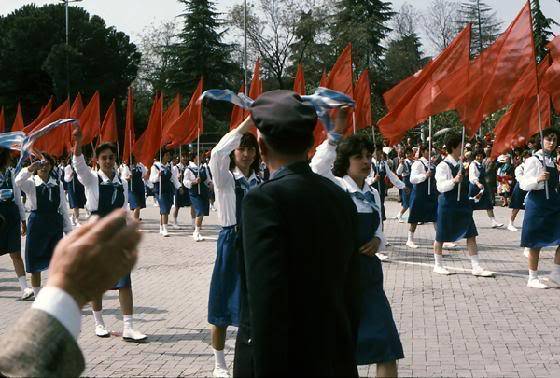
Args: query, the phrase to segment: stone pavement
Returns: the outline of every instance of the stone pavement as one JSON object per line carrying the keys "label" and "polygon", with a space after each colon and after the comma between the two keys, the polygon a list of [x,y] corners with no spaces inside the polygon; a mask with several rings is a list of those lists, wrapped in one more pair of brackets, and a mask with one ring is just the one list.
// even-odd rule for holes
{"label": "stone pavement", "polygon": [[[433,275],[431,243],[435,234],[431,225],[419,226],[416,243],[422,246],[416,250],[405,248],[407,225],[388,219],[385,230],[391,245],[388,249],[392,261],[384,264],[385,288],[403,342],[405,357],[399,364],[400,376],[519,377],[560,377],[560,289],[538,290],[526,288],[526,261],[518,245],[520,233],[491,229],[485,212],[476,212],[476,221],[480,234],[478,241],[484,267],[499,273],[495,279],[475,278],[469,274],[470,263],[465,254],[465,243],[459,243],[459,250],[445,255],[444,262],[457,273],[448,277]],[[192,228],[171,232],[171,238],[161,238],[158,233],[158,209],[151,206],[143,212],[145,236],[141,246],[141,259],[132,275],[135,298],[135,326],[149,336],[149,342],[142,344],[125,343],[117,336],[106,339],[97,338],[93,332],[93,321],[89,307],[85,309],[79,342],[87,361],[85,376],[212,376],[213,360],[206,314],[209,283],[215,256],[216,242],[212,239],[195,244],[190,235]],[[15,321],[31,303],[17,301],[20,290],[9,258],[5,256],[0,259],[0,335]],[[117,333],[121,331],[122,323],[116,291],[105,294],[104,313],[107,326]],[[219,230],[214,212],[206,222],[202,234],[216,238]],[[553,251],[548,249],[542,253],[541,273],[548,273],[552,266]],[[232,328],[226,344],[227,360],[231,367],[235,334]],[[375,366],[359,368],[361,376],[375,376]],[[397,202],[387,202],[387,215],[396,214],[399,208]],[[505,223],[510,210],[497,208],[496,213],[499,220]],[[187,217],[184,208],[179,216],[185,221]],[[520,213],[517,224],[523,221]]]}

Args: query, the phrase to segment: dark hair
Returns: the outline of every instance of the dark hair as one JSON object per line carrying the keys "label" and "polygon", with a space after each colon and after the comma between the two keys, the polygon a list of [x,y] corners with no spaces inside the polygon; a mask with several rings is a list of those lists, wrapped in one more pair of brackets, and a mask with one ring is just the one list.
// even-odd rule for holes
{"label": "dark hair", "polygon": [[10,155],[10,150],[6,148],[0,147],[0,168],[2,168],[8,164],[9,163]]}
{"label": "dark hair", "polygon": [[483,149],[476,149],[474,152],[474,158],[476,158],[476,156],[481,155],[482,155],[484,159],[486,156],[486,154]]}
{"label": "dark hair", "polygon": [[102,152],[107,149],[112,150],[110,151],[116,155],[118,150],[115,144],[111,142],[102,142],[95,150],[95,155],[97,158],[100,154]]}
{"label": "dark hair", "polygon": [[374,149],[374,145],[370,139],[366,134],[354,134],[340,142],[336,150],[337,155],[333,165],[332,173],[336,176],[341,177],[347,174],[350,164],[350,158],[356,155],[360,155],[365,148],[369,153],[373,153]]}
{"label": "dark hair", "polygon": [[450,153],[457,147],[461,145],[462,141],[462,136],[456,133],[452,132],[451,132],[446,135],[444,142],[447,152]]}
{"label": "dark hair", "polygon": [[555,128],[551,127],[542,131],[542,135],[544,139],[545,138],[551,135],[555,135],[557,138],[558,140],[559,136],[559,131]]}
{"label": "dark hair", "polygon": [[303,153],[312,147],[314,142],[314,137],[312,133],[290,140],[275,138],[265,134],[260,134],[267,146],[268,146],[274,151],[281,154],[288,155],[295,155]]}
{"label": "dark hair", "polygon": [[47,160],[51,166],[51,168],[49,172],[51,172],[55,167],[56,162],[55,161],[53,157],[49,154],[45,152],[41,152],[41,154],[44,160]]}
{"label": "dark hair", "polygon": [[418,147],[418,153],[421,157],[424,152],[425,151],[429,149],[429,146],[427,144],[423,143],[420,143]]}
{"label": "dark hair", "polygon": [[[260,166],[260,152],[258,142],[256,137],[252,133],[248,132],[243,135],[241,139],[240,144],[238,148],[255,148],[256,153],[255,158],[250,168],[255,172],[259,172]],[[230,154],[230,170],[233,170],[235,167],[234,150]]]}
{"label": "dark hair", "polygon": [[404,154],[406,155],[413,152],[413,148],[411,147],[406,147],[404,150]]}

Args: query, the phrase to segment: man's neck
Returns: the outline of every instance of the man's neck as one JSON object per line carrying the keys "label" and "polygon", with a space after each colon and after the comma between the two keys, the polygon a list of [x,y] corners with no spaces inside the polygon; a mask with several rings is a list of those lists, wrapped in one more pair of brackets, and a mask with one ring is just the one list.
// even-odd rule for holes
{"label": "man's neck", "polygon": [[272,175],[278,170],[282,167],[298,162],[307,162],[307,151],[301,155],[274,157],[272,158],[268,157],[267,165],[271,175]]}

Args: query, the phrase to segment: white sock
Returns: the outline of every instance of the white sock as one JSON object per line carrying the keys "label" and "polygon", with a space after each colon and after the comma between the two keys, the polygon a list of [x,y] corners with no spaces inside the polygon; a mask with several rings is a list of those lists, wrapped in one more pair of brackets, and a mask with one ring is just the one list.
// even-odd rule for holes
{"label": "white sock", "polygon": [[160,224],[160,233],[163,229],[163,226],[164,225]]}
{"label": "white sock", "polygon": [[224,351],[222,350],[219,351],[215,349],[213,349],[215,360],[215,365],[216,369],[218,367],[225,369],[227,369],[227,367],[225,359]]}
{"label": "white sock", "polygon": [[24,275],[19,277],[18,276],[18,280],[22,291],[23,291],[28,288],[27,282],[26,280],[26,276]]}
{"label": "white sock", "polygon": [[490,219],[492,223],[496,223],[495,217],[490,217]]}
{"label": "white sock", "polygon": [[480,260],[478,255],[472,255],[474,256],[470,256],[471,264],[473,269],[481,267],[480,266]]}
{"label": "white sock", "polygon": [[554,264],[552,272],[556,275],[560,275],[560,264]]}
{"label": "white sock", "polygon": [[200,233],[200,228],[197,226],[195,226],[195,232]]}
{"label": "white sock", "polygon": [[102,311],[94,311],[92,310],[93,315],[95,324],[96,326],[99,325],[104,325],[103,317],[102,316]]}
{"label": "white sock", "polygon": [[441,267],[442,265],[442,255],[434,254],[435,264],[437,267]]}
{"label": "white sock", "polygon": [[408,242],[413,242],[413,240],[414,232],[410,231],[408,233]]}
{"label": "white sock", "polygon": [[133,315],[123,315],[123,329],[126,330],[132,330],[133,328]]}
{"label": "white sock", "polygon": [[32,287],[35,297],[37,297],[39,292],[41,288],[42,287]]}
{"label": "white sock", "polygon": [[529,280],[538,279],[537,271],[533,271],[529,269]]}

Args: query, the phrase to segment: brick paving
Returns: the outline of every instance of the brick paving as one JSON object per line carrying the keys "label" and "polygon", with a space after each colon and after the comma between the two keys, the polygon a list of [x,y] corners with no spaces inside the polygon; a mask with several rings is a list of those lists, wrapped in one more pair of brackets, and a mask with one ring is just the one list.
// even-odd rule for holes
{"label": "brick paving", "polygon": [[[406,357],[399,363],[400,376],[499,377],[560,377],[560,289],[538,290],[525,288],[526,261],[518,245],[520,233],[491,229],[486,213],[477,211],[475,219],[480,233],[478,240],[483,266],[498,273],[495,279],[476,278],[469,274],[470,263],[465,254],[465,242],[459,243],[459,250],[447,253],[443,261],[455,274],[446,277],[433,274],[431,244],[435,235],[432,225],[419,226],[415,239],[420,248],[413,250],[405,248],[407,225],[389,219],[384,226],[391,246],[387,249],[392,261],[384,264],[385,287],[402,340]],[[93,321],[90,309],[85,307],[79,343],[88,362],[84,376],[212,376],[213,360],[206,314],[209,283],[215,257],[216,241],[211,239],[196,244],[192,239],[190,226],[180,231],[171,231],[171,238],[159,237],[157,208],[151,206],[143,212],[145,236],[141,246],[141,259],[132,275],[135,299],[135,326],[149,336],[149,342],[142,344],[125,343],[116,335],[108,339],[97,338],[93,332]],[[5,255],[0,261],[0,335],[29,307],[31,303],[17,301],[20,290],[9,258]],[[104,302],[104,315],[107,326],[117,334],[122,328],[117,292],[107,292]],[[214,212],[206,221],[203,230],[204,235],[216,238],[219,230]],[[230,329],[226,346],[226,359],[231,368],[236,330]],[[541,273],[548,273],[552,267],[553,249],[542,252]],[[509,215],[509,209],[496,208],[497,219],[504,223]],[[361,376],[375,376],[375,366],[359,368]],[[387,215],[397,214],[397,202],[387,202]],[[180,216],[186,224],[187,213],[183,210]],[[521,213],[516,224],[521,225]]]}

